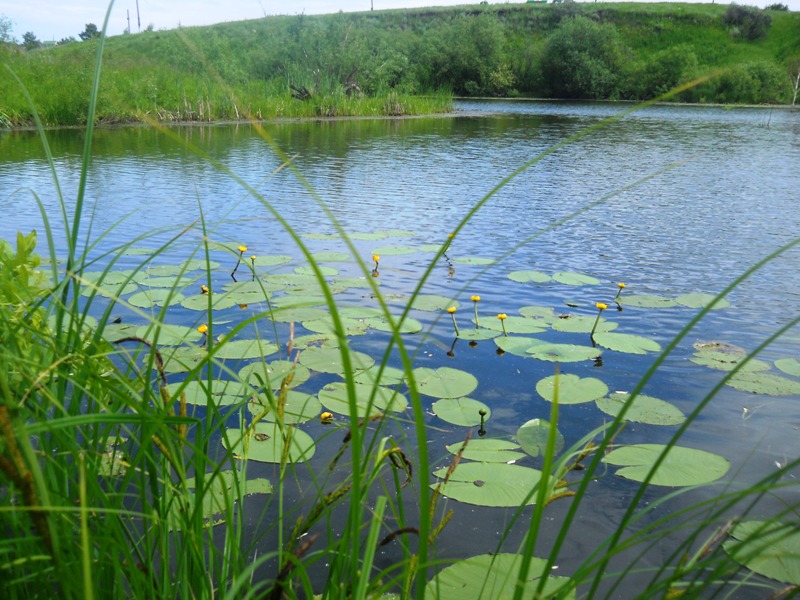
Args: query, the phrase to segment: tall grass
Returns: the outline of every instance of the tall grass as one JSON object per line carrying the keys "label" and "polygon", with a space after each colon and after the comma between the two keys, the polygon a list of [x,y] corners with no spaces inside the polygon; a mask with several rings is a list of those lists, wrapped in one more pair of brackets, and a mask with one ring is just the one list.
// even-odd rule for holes
{"label": "tall grass", "polygon": [[[420,598],[446,594],[427,582],[448,560],[437,548],[437,538],[449,519],[438,490],[429,490],[428,430],[409,352],[400,331],[414,301],[447,249],[447,239],[421,278],[401,316],[393,317],[365,263],[358,264],[392,329],[369,402],[374,402],[390,357],[399,356],[410,396],[415,442],[414,450],[390,417],[358,418],[356,368],[334,295],[310,249],[274,205],[222,164],[208,161],[248,190],[280,224],[312,267],[330,313],[343,364],[350,418],[315,442],[318,447],[333,448],[327,468],[317,472],[289,459],[299,434],[283,413],[294,374],[291,370],[274,381],[243,381],[217,358],[228,342],[211,343],[177,388],[169,386],[159,339],[168,334],[167,307],[146,312],[103,290],[122,252],[140,242],[137,238],[113,254],[93,258],[105,231],[92,240],[84,203],[104,43],[100,41],[86,112],[87,133],[74,212],[68,214],[38,109],[28,96],[63,208],[58,223],[41,207],[49,256],[47,276],[42,275],[34,235],[18,237],[16,249],[0,245],[0,465],[3,538],[0,543],[2,597],[271,598],[289,597],[376,598],[388,594]],[[641,570],[634,563],[615,573],[608,569],[618,555],[648,546],[665,533],[686,535],[660,568],[648,571],[644,598],[736,592],[749,581],[731,578],[741,567],[719,547],[730,513],[743,517],[766,495],[779,494],[788,484],[782,479],[800,464],[797,458],[752,485],[726,488],[721,495],[634,529],[680,490],[649,506],[641,505],[650,478],[640,486],[612,536],[600,542],[556,588],[547,587],[547,597],[610,595]],[[625,408],[611,423],[588,434],[562,454],[555,451],[560,404],[552,402],[551,424],[532,513],[521,505],[497,541],[498,552],[514,528],[525,527],[518,567],[506,584],[516,600],[527,596],[526,579],[538,577],[538,593],[543,595],[549,574],[589,497],[588,488],[602,468],[602,459],[624,426]],[[249,477],[249,450],[257,436],[256,425],[269,414],[275,415],[281,451],[271,495],[256,495],[265,483]],[[543,564],[534,561],[552,497],[569,497],[570,504]],[[279,343],[290,362],[297,356],[266,317],[277,307],[238,322],[231,334],[254,328],[263,344]],[[709,393],[672,437],[665,452],[679,441],[729,377],[797,322],[796,318],[780,328]],[[123,305],[151,323],[147,335],[111,335],[113,306]],[[263,413],[252,415],[240,405],[227,406],[217,399],[220,391],[252,392],[252,383],[261,388]],[[631,394],[638,395],[665,359],[707,314],[709,306],[696,315],[657,358]],[[523,164],[469,211],[452,231],[455,237],[485,203],[509,181],[585,131]],[[204,236],[193,257],[204,262],[210,288],[212,225],[200,213],[198,225]],[[126,276],[128,283],[187,236],[180,229]],[[190,414],[185,395],[195,381],[205,382],[208,406],[204,414]],[[799,238],[747,269],[718,296],[719,301],[756,271],[800,242]],[[388,565],[378,560],[380,543],[387,538],[399,542],[398,556]],[[259,132],[325,209],[312,187],[263,130]],[[773,516],[764,529],[797,518],[797,503],[786,502],[784,512]],[[314,497],[294,504],[294,480],[307,481]],[[205,314],[208,340],[215,340],[212,295]],[[356,249],[331,212],[328,217],[356,257]],[[66,256],[54,255],[58,235],[65,237]],[[585,207],[553,226],[572,220],[610,196]],[[87,274],[95,264],[105,265],[99,278]],[[228,450],[216,451],[222,438]]]}

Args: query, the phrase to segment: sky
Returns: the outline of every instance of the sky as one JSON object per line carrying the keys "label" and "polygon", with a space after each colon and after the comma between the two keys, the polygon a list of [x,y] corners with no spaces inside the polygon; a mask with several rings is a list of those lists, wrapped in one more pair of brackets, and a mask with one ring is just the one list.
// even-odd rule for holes
{"label": "sky", "polygon": [[[108,35],[122,34],[128,27],[129,17],[132,34],[152,24],[155,29],[172,29],[178,26],[210,25],[223,22],[262,18],[271,15],[320,14],[369,10],[372,4],[375,10],[432,6],[442,6],[478,3],[479,0],[294,0],[290,2],[275,0],[115,0],[109,20]],[[102,27],[110,0],[0,0],[0,16],[4,16],[12,22],[12,34],[19,42],[25,32],[33,32],[38,39],[44,41],[57,41],[71,36],[77,38],[88,22]],[[792,11],[800,11],[800,0],[738,0],[739,4],[762,6],[776,2],[786,4]]]}

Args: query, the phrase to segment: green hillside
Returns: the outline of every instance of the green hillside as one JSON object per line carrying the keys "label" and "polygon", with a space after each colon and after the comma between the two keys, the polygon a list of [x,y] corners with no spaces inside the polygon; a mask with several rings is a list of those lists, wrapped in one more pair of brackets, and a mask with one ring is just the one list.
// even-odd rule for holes
{"label": "green hillside", "polygon": [[[641,100],[656,97],[680,84],[711,76],[672,99],[693,102],[757,103],[791,103],[794,77],[800,64],[800,13],[711,4],[650,3],[567,3],[482,4],[454,7],[275,17],[209,26],[117,36],[106,39],[98,112],[100,122],[207,120],[284,117],[409,114],[449,110],[452,95]],[[0,59],[23,81],[46,124],[83,124],[98,41],[92,40],[24,52],[15,47],[0,48]],[[0,70],[0,126],[30,125],[33,116],[21,88],[7,69]]]}

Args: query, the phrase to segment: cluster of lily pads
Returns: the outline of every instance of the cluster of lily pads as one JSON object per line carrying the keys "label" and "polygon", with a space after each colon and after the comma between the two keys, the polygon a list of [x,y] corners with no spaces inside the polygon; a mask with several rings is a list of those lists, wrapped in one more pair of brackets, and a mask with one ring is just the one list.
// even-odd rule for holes
{"label": "cluster of lily pads", "polygon": [[[385,413],[403,414],[409,406],[406,372],[388,365],[380,369],[372,355],[351,349],[348,354],[354,367],[357,414],[351,416],[340,347],[368,333],[392,331],[392,326],[373,298],[373,285],[385,285],[393,272],[390,257],[441,252],[438,245],[371,247],[372,277],[345,275],[335,265],[353,266],[357,260],[348,252],[327,249],[311,255],[317,270],[308,264],[295,265],[293,256],[252,254],[245,260],[246,245],[212,244],[215,261],[190,259],[176,265],[156,265],[142,271],[83,273],[87,293],[100,292],[143,318],[166,309],[166,321],[126,317],[105,327],[104,336],[111,341],[135,335],[160,348],[173,399],[182,393],[189,405],[245,408],[252,429],[229,428],[225,442],[236,456],[267,463],[308,461],[315,455],[315,440],[301,425],[315,419],[366,418]],[[446,338],[448,325],[438,320],[449,312],[457,339],[494,341],[498,352],[561,365],[561,373],[540,378],[533,386],[542,399],[563,404],[594,403],[599,411],[614,417],[626,406],[625,420],[651,425],[676,427],[686,416],[673,404],[653,396],[611,391],[602,380],[568,372],[572,363],[598,364],[604,352],[643,355],[660,352],[661,344],[645,336],[617,331],[624,320],[607,318],[608,305],[615,304],[619,309],[726,308],[730,304],[707,293],[687,294],[672,298],[632,293],[619,283],[613,300],[586,305],[565,304],[584,313],[559,313],[553,307],[530,305],[480,318],[480,295],[467,296],[473,307],[470,325],[457,326],[458,297],[426,293],[410,298],[410,290],[394,290],[383,295],[391,307],[408,303],[427,323],[407,315],[398,325],[401,334]],[[444,467],[434,472],[431,486],[453,500],[476,505],[514,507],[533,502],[532,492],[543,473],[518,463],[542,453],[551,424],[543,419],[530,419],[512,437],[471,439],[454,471]],[[415,368],[413,372],[419,394],[431,401],[430,414],[455,427],[482,427],[493,409],[475,396],[480,383],[473,373],[447,366]],[[729,370],[745,360],[747,364],[726,383],[746,392],[785,395],[800,395],[800,362],[790,357],[771,364],[747,358],[745,350],[723,342],[697,343],[692,362],[715,369]],[[708,483],[724,477],[730,467],[726,458],[698,449],[672,446],[649,483],[675,487]],[[667,447],[657,444],[617,446],[602,459],[618,469],[615,475],[642,482]],[[586,287],[615,285],[581,273],[516,270],[507,274],[509,285]],[[431,583],[439,590],[455,585],[463,570],[486,562],[485,557],[474,557],[441,572]],[[318,278],[321,273],[334,296],[346,340],[337,335]],[[494,260],[481,257],[453,257],[449,245],[445,256],[452,277],[456,264],[482,269],[494,265]],[[410,232],[393,230],[349,235],[351,240],[367,241],[414,235]],[[490,560],[494,575],[515,565],[515,554]],[[210,356],[217,376],[202,378],[195,367]],[[585,343],[553,342],[558,334],[583,335]],[[335,234],[307,234],[306,240],[327,242],[341,239]],[[274,399],[283,390],[284,402],[278,410]],[[456,455],[462,444],[452,444],[446,450]],[[254,326],[237,328],[243,319],[251,319]],[[563,435],[558,434],[558,451],[564,446]],[[262,482],[253,490],[269,492]],[[183,323],[169,322],[174,313]],[[208,512],[215,513],[212,494]],[[188,382],[181,374],[195,373]]]}

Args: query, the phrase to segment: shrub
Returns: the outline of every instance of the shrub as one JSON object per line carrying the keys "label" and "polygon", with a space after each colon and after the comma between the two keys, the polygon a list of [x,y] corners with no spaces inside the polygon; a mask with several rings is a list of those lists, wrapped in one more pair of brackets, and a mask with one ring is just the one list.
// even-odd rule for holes
{"label": "shrub", "polygon": [[734,3],[729,6],[722,18],[724,23],[731,27],[731,31],[733,35],[749,40],[761,39],[766,37],[768,31],[771,24],[771,16],[765,12],[755,7],[739,5]]}

